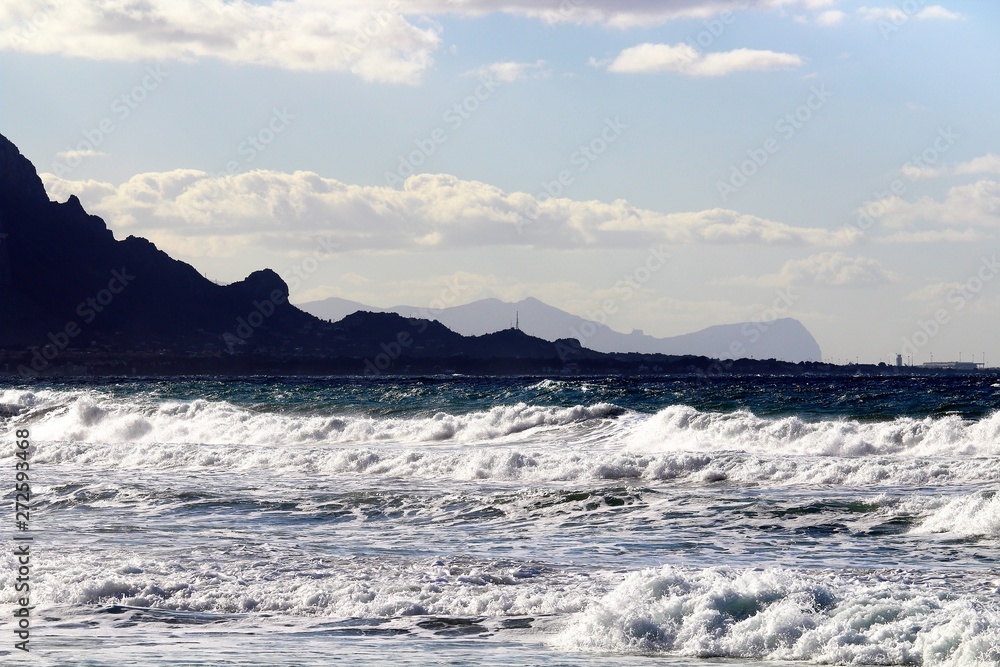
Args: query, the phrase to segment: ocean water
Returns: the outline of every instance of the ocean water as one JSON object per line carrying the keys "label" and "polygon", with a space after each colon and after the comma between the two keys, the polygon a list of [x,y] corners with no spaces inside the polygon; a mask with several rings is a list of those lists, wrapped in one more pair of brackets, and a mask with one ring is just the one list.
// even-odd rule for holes
{"label": "ocean water", "polygon": [[[689,377],[637,380],[614,378],[344,378],[71,382],[0,385],[0,412],[6,436],[0,468],[8,499],[0,571],[0,601],[5,606],[0,664],[91,665],[765,665],[788,664],[913,665],[1000,665],[1000,381],[981,375],[960,377],[876,378]],[[14,428],[31,432],[31,652],[15,650],[13,529]]]}

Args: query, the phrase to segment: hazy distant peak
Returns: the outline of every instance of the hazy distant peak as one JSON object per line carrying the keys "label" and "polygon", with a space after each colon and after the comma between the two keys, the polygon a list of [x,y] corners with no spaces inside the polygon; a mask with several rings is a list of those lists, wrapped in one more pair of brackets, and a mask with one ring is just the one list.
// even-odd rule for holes
{"label": "hazy distant peak", "polygon": [[[534,297],[528,297],[516,302],[506,302],[496,298],[489,298],[435,311],[429,316],[454,331],[466,336],[479,336],[511,328],[516,321],[522,332],[549,341],[572,338],[588,349],[600,352],[631,352],[702,356],[722,359],[739,357],[788,361],[818,361],[822,359],[821,349],[811,334],[800,322],[792,318],[782,318],[766,323],[747,322],[717,325],[695,332],[678,336],[659,338],[645,334],[642,329],[634,329],[627,334],[561,310]],[[299,305],[302,309],[319,317],[336,321],[359,309],[382,310],[342,299],[328,299]],[[427,310],[411,306],[398,306],[388,310],[408,316]]]}

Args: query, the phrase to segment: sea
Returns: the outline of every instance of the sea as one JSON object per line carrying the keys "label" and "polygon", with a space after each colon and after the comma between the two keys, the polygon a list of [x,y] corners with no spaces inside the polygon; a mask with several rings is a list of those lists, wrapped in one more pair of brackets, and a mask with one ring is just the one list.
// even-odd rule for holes
{"label": "sea", "polygon": [[[676,666],[763,665],[1000,665],[1000,379],[985,373],[969,375],[858,377],[459,377],[203,378],[35,381],[0,385],[4,545],[0,559],[0,665],[417,665]],[[19,638],[18,547],[30,545],[27,645]],[[15,525],[15,464],[29,461],[30,519]],[[18,450],[18,430],[29,432],[27,450]]]}

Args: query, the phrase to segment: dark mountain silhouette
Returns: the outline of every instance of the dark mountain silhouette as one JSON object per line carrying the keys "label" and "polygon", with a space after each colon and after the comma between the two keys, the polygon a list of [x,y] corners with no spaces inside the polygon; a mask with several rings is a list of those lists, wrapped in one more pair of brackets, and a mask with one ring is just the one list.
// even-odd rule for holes
{"label": "dark mountain silhouette", "polygon": [[357,312],[332,324],[288,304],[288,286],[271,269],[258,270],[239,282],[223,286],[206,279],[190,265],[172,258],[145,239],[132,236],[117,241],[102,219],[87,213],[76,196],[63,203],[51,202],[33,166],[10,141],[0,135],[0,372],[32,377],[36,375],[324,374],[331,373],[477,373],[500,374],[610,373],[792,373],[833,371],[831,365],[742,360],[721,362],[704,357],[651,354],[610,354],[589,350],[570,337],[549,341],[512,328],[479,336],[463,336],[437,322],[390,313]]}
{"label": "dark mountain silhouette", "polygon": [[57,338],[79,330],[67,343],[73,347],[111,346],[127,350],[219,344],[220,337],[230,331],[237,340],[239,320],[261,310],[267,311],[266,326],[254,328],[250,337],[265,345],[280,345],[301,341],[303,334],[321,324],[319,320],[287,304],[288,286],[271,270],[258,271],[239,282],[222,287],[208,280],[191,266],[168,256],[148,240],[133,236],[117,242],[101,218],[86,213],[75,195],[64,203],[50,202],[32,164],[5,138],[0,136],[0,255],[0,308],[3,314],[0,347],[47,345],[50,332]]}
{"label": "dark mountain silhouette", "polygon": [[[70,359],[74,361],[128,357],[133,362],[155,354],[161,357],[241,357],[257,363],[263,360],[347,359],[346,366],[360,371],[359,359],[389,359],[394,370],[405,359],[489,360],[507,358],[562,361],[554,343],[514,331],[475,337],[462,336],[437,323],[388,314],[358,313],[332,325],[287,303],[288,285],[271,269],[258,270],[239,282],[223,286],[206,279],[194,267],[170,257],[146,239],[133,236],[117,241],[102,219],[87,213],[75,195],[64,203],[51,202],[33,166],[6,137],[0,136],[0,346],[7,362],[35,361],[35,371],[49,371]],[[586,355],[585,351],[571,351],[570,356]]]}

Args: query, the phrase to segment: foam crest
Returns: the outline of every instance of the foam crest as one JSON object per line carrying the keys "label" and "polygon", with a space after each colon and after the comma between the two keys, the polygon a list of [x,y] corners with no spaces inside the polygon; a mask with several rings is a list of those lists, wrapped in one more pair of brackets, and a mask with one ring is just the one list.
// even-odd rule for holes
{"label": "foam crest", "polygon": [[692,571],[668,567],[631,573],[617,588],[572,618],[553,643],[570,650],[628,654],[664,653],[684,656],[792,660],[837,664],[924,665],[994,665],[1000,657],[1000,611],[995,603],[972,594],[958,595],[928,588],[910,587],[872,577],[857,577],[784,570],[739,570],[715,569]]}
{"label": "foam crest", "polygon": [[809,422],[797,417],[771,419],[758,417],[746,411],[727,413],[702,412],[686,406],[672,406],[658,412],[633,431],[627,438],[627,446],[638,451],[711,451],[736,450],[757,453],[854,457],[903,454],[925,456],[995,456],[1000,454],[1000,412],[976,422],[969,422],[954,416],[921,419],[899,418],[886,422],[864,423],[852,420],[828,420]]}
{"label": "foam crest", "polygon": [[478,442],[502,439],[535,429],[564,427],[594,420],[612,419],[625,411],[609,403],[568,407],[533,406],[522,403],[494,407],[488,410],[462,414],[439,413],[426,417],[384,418],[347,414],[296,414],[254,411],[225,401],[144,401],[122,402],[111,397],[83,392],[50,393],[23,392],[16,396],[5,396],[9,405],[20,405],[36,439],[81,442],[133,442],[229,444],[406,442]]}
{"label": "foam crest", "polygon": [[933,512],[910,532],[916,534],[945,534],[959,538],[982,537],[1000,537],[1000,496],[990,493],[978,493],[955,498]]}
{"label": "foam crest", "polygon": [[126,470],[186,469],[219,472],[230,470],[276,470],[376,478],[468,481],[475,480],[532,483],[621,480],[642,483],[666,482],[696,486],[721,484],[747,486],[838,486],[860,487],[948,485],[991,481],[1000,477],[1000,460],[882,457],[864,458],[755,456],[737,452],[714,454],[682,453],[641,454],[604,449],[578,449],[557,443],[521,442],[483,446],[477,444],[454,447],[402,446],[395,444],[354,446],[334,443],[301,443],[286,447],[287,441],[257,445],[162,443],[143,439],[137,441],[99,442],[50,441],[39,447],[33,458],[41,464],[59,464]]}
{"label": "foam crest", "polygon": [[761,418],[747,412],[713,413],[676,405],[649,416],[607,403],[566,407],[513,404],[462,414],[440,413],[407,417],[387,417],[337,412],[341,408],[316,406],[284,412],[216,400],[166,401],[144,393],[129,401],[93,391],[8,390],[0,394],[0,401],[21,410],[19,422],[30,424],[39,462],[95,465],[107,468],[272,469],[277,467],[324,473],[404,478],[541,482],[572,480],[615,480],[666,481],[691,484],[892,486],[897,485],[940,485],[987,481],[1000,478],[1000,418],[996,414],[974,423],[951,417],[870,423],[842,420],[808,422],[797,418]]}

